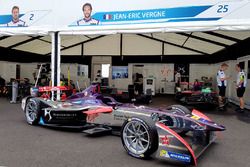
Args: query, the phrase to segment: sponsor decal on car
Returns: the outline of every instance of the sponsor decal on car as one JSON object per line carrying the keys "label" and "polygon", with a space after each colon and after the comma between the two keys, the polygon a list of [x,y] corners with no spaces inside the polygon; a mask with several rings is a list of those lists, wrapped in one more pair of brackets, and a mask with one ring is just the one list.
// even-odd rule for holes
{"label": "sponsor decal on car", "polygon": [[49,121],[52,119],[51,113],[51,110],[50,110],[46,108],[45,108],[44,112],[44,116],[48,122]]}
{"label": "sponsor decal on car", "polygon": [[194,115],[190,118],[197,120],[201,119],[199,118],[201,117],[199,117],[195,115]]}
{"label": "sponsor decal on car", "polygon": [[163,157],[170,158],[167,151],[165,150],[161,150],[160,153],[160,157]]}
{"label": "sponsor decal on car", "polygon": [[54,112],[50,115],[52,115],[52,119],[59,120],[71,120],[76,118],[77,116],[77,114],[75,113],[60,113]]}
{"label": "sponsor decal on car", "polygon": [[199,121],[206,123],[216,124],[214,122],[207,120],[203,118],[200,118]]}
{"label": "sponsor decal on car", "polygon": [[174,138],[173,137],[172,135],[161,135],[159,136],[160,142],[159,144],[162,146],[168,146],[170,143],[170,138]]}
{"label": "sponsor decal on car", "polygon": [[44,125],[45,124],[43,118],[41,116],[39,122],[40,125]]}
{"label": "sponsor decal on car", "polygon": [[170,158],[171,159],[179,161],[186,162],[190,163],[191,161],[191,156],[184,154],[172,152],[164,150],[161,150],[160,153],[160,157]]}
{"label": "sponsor decal on car", "polygon": [[[126,115],[114,114],[114,120],[120,120],[124,121],[130,118],[129,117],[129,116]],[[129,119],[129,121],[130,121],[130,120]]]}
{"label": "sponsor decal on car", "polygon": [[87,117],[87,121],[89,122],[93,122],[99,115],[99,113],[95,113],[93,114],[89,114]]}
{"label": "sponsor decal on car", "polygon": [[75,113],[53,113],[52,115],[55,117],[74,117],[78,115]]}

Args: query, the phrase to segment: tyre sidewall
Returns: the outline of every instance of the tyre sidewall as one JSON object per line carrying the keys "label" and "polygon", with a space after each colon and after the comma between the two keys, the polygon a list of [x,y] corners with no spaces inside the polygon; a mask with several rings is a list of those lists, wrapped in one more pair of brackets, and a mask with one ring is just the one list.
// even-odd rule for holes
{"label": "tyre sidewall", "polygon": [[[122,125],[121,138],[123,146],[128,154],[132,156],[133,157],[142,159],[146,159],[147,158],[153,153],[157,150],[158,146],[158,136],[156,128],[154,124],[155,123],[150,123],[153,121],[146,120],[151,118],[146,118],[144,119],[133,117],[124,122],[123,127]],[[144,126],[148,132],[149,136],[149,145],[148,150],[141,154],[136,154],[130,151],[127,147],[123,139],[123,133],[125,126],[130,122],[134,122],[132,121],[137,121],[144,125]]]}
{"label": "tyre sidewall", "polygon": [[[40,101],[34,98],[31,98],[27,100],[27,103],[25,109],[25,115],[27,123],[31,125],[38,125],[38,124],[40,117]],[[36,112],[37,116],[35,120],[32,121],[27,118],[27,111],[28,113],[27,109],[27,105],[30,103],[32,103],[36,105]]]}
{"label": "tyre sidewall", "polygon": [[176,104],[178,105],[172,105],[167,107],[167,109],[173,109],[179,112],[180,113],[187,115],[185,114],[191,114],[192,113],[187,107],[180,105]]}

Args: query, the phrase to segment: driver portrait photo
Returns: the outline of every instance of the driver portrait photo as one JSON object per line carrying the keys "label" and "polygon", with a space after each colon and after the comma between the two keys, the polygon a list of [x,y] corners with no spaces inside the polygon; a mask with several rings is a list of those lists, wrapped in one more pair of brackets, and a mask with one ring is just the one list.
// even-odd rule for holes
{"label": "driver portrait photo", "polygon": [[79,26],[84,25],[97,25],[99,24],[99,20],[97,20],[91,17],[92,9],[92,5],[89,3],[85,3],[82,7],[83,14],[83,18],[77,21],[77,25]]}
{"label": "driver portrait photo", "polygon": [[11,23],[10,21],[7,25],[7,27],[22,27],[26,26],[24,21],[20,19],[19,18],[19,7],[17,6],[13,6],[12,9],[12,18]]}

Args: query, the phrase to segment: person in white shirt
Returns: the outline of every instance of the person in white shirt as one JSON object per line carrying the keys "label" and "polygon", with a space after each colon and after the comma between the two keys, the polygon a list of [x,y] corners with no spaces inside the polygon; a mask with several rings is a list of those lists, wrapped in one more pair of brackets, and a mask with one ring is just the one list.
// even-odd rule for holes
{"label": "person in white shirt", "polygon": [[89,3],[85,3],[82,8],[83,13],[84,17],[84,18],[77,21],[77,25],[79,26],[84,25],[98,25],[99,23],[99,21],[91,17],[92,9],[92,5]]}
{"label": "person in white shirt", "polygon": [[244,112],[244,100],[243,98],[245,90],[247,83],[247,78],[245,73],[242,68],[241,68],[239,64],[236,64],[235,68],[237,73],[236,88],[237,96],[239,99],[240,104],[238,109],[235,110],[238,112],[242,112],[240,113]]}
{"label": "person in white shirt", "polygon": [[219,110],[225,110],[224,106],[225,104],[224,105],[226,91],[227,81],[230,77],[227,77],[225,73],[226,69],[227,71],[228,65],[226,63],[222,63],[224,64],[221,64],[219,71],[217,73],[217,83],[219,90],[219,95],[218,100],[219,106]]}
{"label": "person in white shirt", "polygon": [[24,27],[26,26],[24,21],[20,19],[19,18],[19,7],[17,6],[13,6],[12,9],[12,21],[7,24],[7,27]]}

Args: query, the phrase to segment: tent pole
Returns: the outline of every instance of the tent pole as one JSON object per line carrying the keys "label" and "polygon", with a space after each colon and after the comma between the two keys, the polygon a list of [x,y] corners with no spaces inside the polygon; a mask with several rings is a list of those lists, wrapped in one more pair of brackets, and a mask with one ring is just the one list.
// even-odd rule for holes
{"label": "tent pole", "polygon": [[[59,86],[60,86],[60,75],[61,71],[60,66],[61,62],[60,47],[60,37],[59,32],[54,32],[51,34],[52,38],[52,52],[51,59],[51,75],[52,87]],[[57,90],[56,96],[56,100],[60,100],[60,90]],[[54,98],[54,91],[52,91],[52,98]]]}

